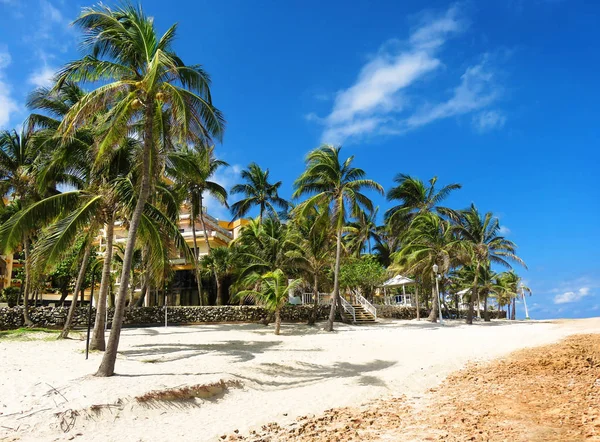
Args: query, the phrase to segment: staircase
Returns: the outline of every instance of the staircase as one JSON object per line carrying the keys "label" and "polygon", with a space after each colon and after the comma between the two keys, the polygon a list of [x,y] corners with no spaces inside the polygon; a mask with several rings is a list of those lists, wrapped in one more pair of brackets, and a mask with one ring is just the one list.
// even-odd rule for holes
{"label": "staircase", "polygon": [[[368,311],[360,304],[352,304],[355,310],[356,324],[360,324],[375,323],[376,319],[374,315]],[[352,318],[349,319],[352,320]]]}

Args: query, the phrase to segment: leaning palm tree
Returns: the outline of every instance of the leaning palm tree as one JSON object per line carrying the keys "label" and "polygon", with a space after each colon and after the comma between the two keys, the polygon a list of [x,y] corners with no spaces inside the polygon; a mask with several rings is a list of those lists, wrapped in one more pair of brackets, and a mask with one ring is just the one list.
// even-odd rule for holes
{"label": "leaning palm tree", "polygon": [[385,216],[388,222],[404,224],[411,221],[418,215],[427,212],[436,212],[439,214],[453,214],[454,212],[450,209],[440,206],[440,203],[450,195],[453,191],[461,188],[462,186],[456,183],[447,185],[438,190],[436,189],[437,177],[430,178],[428,187],[422,180],[403,174],[399,174],[393,179],[398,185],[390,189],[387,194],[387,201],[399,201],[399,204],[387,210]]}
{"label": "leaning palm tree", "polygon": [[259,218],[261,224],[266,212],[273,216],[277,215],[277,209],[284,212],[288,210],[289,205],[287,201],[279,196],[278,191],[282,184],[281,180],[274,183],[269,183],[269,169],[263,170],[255,163],[251,163],[248,167],[248,169],[241,172],[241,178],[247,182],[235,185],[231,190],[231,194],[241,194],[245,197],[231,206],[232,215],[236,218],[240,218],[246,216],[253,207],[259,206]]}
{"label": "leaning palm tree", "polygon": [[301,216],[309,212],[315,206],[330,207],[332,214],[332,222],[336,232],[336,255],[334,273],[334,286],[331,310],[326,327],[326,331],[332,331],[336,308],[339,303],[339,274],[341,255],[343,231],[348,215],[356,217],[361,211],[373,211],[372,201],[361,192],[365,190],[375,190],[383,195],[383,188],[373,180],[365,179],[366,174],[363,169],[352,167],[353,155],[341,163],[339,155],[341,148],[328,145],[324,145],[308,153],[306,160],[306,169],[294,184],[295,189],[294,198],[298,198],[304,195],[312,195],[296,208]]}
{"label": "leaning palm tree", "polygon": [[242,299],[251,299],[266,307],[269,311],[274,312],[275,318],[275,335],[279,335],[281,326],[281,310],[288,300],[288,293],[298,287],[302,281],[301,279],[296,279],[289,281],[281,269],[278,269],[261,275],[255,273],[248,277],[248,284],[258,286],[257,290],[243,290],[235,296]]}
{"label": "leaning palm tree", "polygon": [[168,127],[170,136],[182,143],[209,144],[212,137],[220,138],[223,132],[224,122],[220,112],[212,105],[209,76],[198,66],[186,66],[171,48],[177,31],[175,24],[160,37],[156,32],[153,19],[145,14],[140,6],[127,5],[113,10],[107,6],[99,5],[84,10],[74,23],[84,31],[83,48],[88,50],[88,55],[65,66],[59,73],[57,79],[59,88],[65,81],[86,82],[100,85],[86,95],[73,106],[59,128],[65,139],[69,139],[77,128],[90,122],[100,109],[108,109],[102,123],[102,135],[97,141],[98,149],[97,162],[102,162],[107,152],[131,131],[132,126],[137,128],[142,147],[137,157],[140,164],[136,207],[131,216],[123,265],[123,275],[116,302],[115,312],[107,349],[96,376],[112,376],[114,370],[128,289],[135,242],[145,205],[154,183],[153,178],[157,176],[156,167],[162,162],[158,159],[160,144],[161,128]]}
{"label": "leaning palm tree", "polygon": [[516,244],[499,235],[500,229],[499,221],[489,212],[482,216],[473,203],[469,209],[462,211],[456,229],[457,233],[470,247],[472,254],[472,262],[475,269],[473,275],[473,281],[467,316],[467,323],[472,325],[473,315],[473,303],[476,298],[478,305],[477,318],[481,319],[480,305],[479,284],[479,277],[480,269],[490,263],[512,269],[511,262],[518,263],[526,268],[525,262],[516,255]]}
{"label": "leaning palm tree", "polygon": [[[226,207],[229,207],[227,203],[227,190],[222,186],[213,180],[215,175],[220,168],[228,166],[226,162],[217,159],[214,155],[214,146],[196,149],[186,148],[181,151],[172,153],[168,158],[169,166],[166,173],[173,177],[186,195],[191,207],[190,214],[190,221],[192,228],[196,274],[196,278],[199,296],[201,296],[201,273],[196,231],[196,218],[200,219],[207,250],[210,254],[211,248],[204,217],[204,195],[209,195]],[[204,305],[208,301],[204,300]]]}

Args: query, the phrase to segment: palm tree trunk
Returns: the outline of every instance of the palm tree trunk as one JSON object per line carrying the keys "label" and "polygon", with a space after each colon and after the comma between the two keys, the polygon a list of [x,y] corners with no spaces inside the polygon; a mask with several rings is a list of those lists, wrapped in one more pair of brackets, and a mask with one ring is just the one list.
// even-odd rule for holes
{"label": "palm tree trunk", "polygon": [[435,274],[432,279],[432,309],[431,307],[430,313],[427,320],[433,323],[436,323],[438,319],[438,315],[439,309],[438,305],[439,301],[439,298],[435,292]]}
{"label": "palm tree trunk", "polygon": [[[201,275],[200,271],[199,252],[197,240],[196,228],[195,223],[195,209],[192,196],[191,218],[194,249],[194,256],[195,274],[197,285],[199,300],[201,305],[208,305],[208,301],[204,299],[204,295],[202,291]],[[206,237],[206,230],[204,234]]]}
{"label": "palm tree trunk", "polygon": [[473,286],[469,300],[469,304],[467,314],[466,323],[472,326],[473,320],[473,306],[475,297],[479,298],[478,289],[478,276],[480,265],[478,262],[476,269],[474,279]]}
{"label": "palm tree trunk", "polygon": [[85,247],[84,254],[82,260],[81,265],[76,282],[73,293],[73,299],[62,331],[59,335],[57,339],[66,339],[73,325],[73,321],[78,302],[77,301],[77,297],[78,293],[82,287],[84,282],[87,266],[91,252],[91,242],[87,242],[89,243]]}
{"label": "palm tree trunk", "polygon": [[154,150],[154,126],[155,104],[152,96],[145,102],[144,131],[144,146],[142,154],[142,165],[140,189],[137,202],[130,221],[127,243],[123,260],[122,278],[117,297],[112,325],[107,347],[96,376],[102,377],[113,376],[121,330],[124,317],[124,310],[136,241],[137,232],[150,191],[150,159]]}
{"label": "palm tree trunk", "polygon": [[96,313],[93,332],[90,344],[90,349],[93,350],[105,351],[105,328],[106,308],[109,291],[111,284],[111,270],[113,250],[115,213],[113,212],[108,218],[106,229],[106,245],[102,272],[101,281],[96,307]]}
{"label": "palm tree trunk", "polygon": [[512,300],[511,318],[510,319],[512,320],[516,320],[516,298],[515,296]]}
{"label": "palm tree trunk", "polygon": [[419,300],[419,296],[418,283],[415,287],[416,308],[416,318],[419,322],[420,320],[420,311]]}
{"label": "palm tree trunk", "polygon": [[223,305],[223,300],[222,285],[222,281],[217,276],[216,281],[217,291],[217,295],[216,304],[219,306]]}
{"label": "palm tree trunk", "polygon": [[336,306],[339,302],[339,277],[341,254],[341,242],[342,232],[341,228],[338,228],[336,243],[336,257],[334,273],[334,287],[333,294],[331,302],[331,307],[329,317],[324,331],[333,331],[333,325],[335,317]]}
{"label": "palm tree trunk", "polygon": [[307,325],[314,325],[317,321],[318,313],[319,299],[318,284],[318,275],[316,271],[313,276],[313,308],[308,320]]}
{"label": "palm tree trunk", "polygon": [[143,307],[146,296],[147,288],[148,290],[149,276],[149,271],[147,263],[148,247],[149,246],[145,246],[142,250],[142,259],[141,266],[142,270],[141,281],[141,289],[140,296],[135,303],[135,307]]}
{"label": "palm tree trunk", "polygon": [[477,316],[480,321],[481,319],[481,306],[480,293],[481,292],[477,291]]}
{"label": "palm tree trunk", "polygon": [[281,312],[281,307],[278,307],[275,311],[275,335],[279,335],[280,334],[281,322],[281,317],[280,310]]}
{"label": "palm tree trunk", "polygon": [[487,293],[486,296],[484,298],[484,320],[485,322],[489,322],[491,321],[488,309],[488,298]]}
{"label": "palm tree trunk", "polygon": [[28,235],[26,235],[24,241],[25,268],[25,280],[23,298],[23,306],[24,324],[26,327],[30,327],[34,325],[30,317],[29,312],[29,292],[31,289],[31,260],[30,251],[31,245],[30,240]]}
{"label": "palm tree trunk", "polygon": [[[208,254],[209,253],[211,252],[211,248],[210,243],[208,237],[206,226],[203,214],[203,200],[202,193],[199,197],[200,206],[199,209],[199,216],[203,230],[204,236],[206,242]],[[215,278],[216,279],[218,279],[217,271],[215,267],[213,270]]]}

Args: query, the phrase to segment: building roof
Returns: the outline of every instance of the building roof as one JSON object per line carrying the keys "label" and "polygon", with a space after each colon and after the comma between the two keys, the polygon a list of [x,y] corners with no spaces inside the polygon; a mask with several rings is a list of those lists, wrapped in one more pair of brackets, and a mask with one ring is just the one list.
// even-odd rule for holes
{"label": "building roof", "polygon": [[398,287],[406,285],[414,284],[416,282],[415,281],[409,278],[402,275],[397,275],[382,284],[383,287]]}

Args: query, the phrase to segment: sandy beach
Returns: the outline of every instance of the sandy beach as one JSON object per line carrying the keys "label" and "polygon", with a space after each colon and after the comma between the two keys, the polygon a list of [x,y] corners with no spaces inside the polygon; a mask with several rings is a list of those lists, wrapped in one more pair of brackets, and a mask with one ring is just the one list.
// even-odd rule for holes
{"label": "sandy beach", "polygon": [[[0,440],[172,441],[181,440],[216,441],[225,435],[249,432],[271,422],[286,425],[307,414],[318,414],[335,407],[359,406],[371,400],[397,397],[418,398],[441,383],[447,376],[471,362],[483,362],[504,356],[516,350],[554,343],[573,334],[600,333],[600,317],[596,319],[543,322],[532,321],[511,323],[503,321],[468,326],[457,322],[442,326],[421,321],[383,321],[367,326],[338,325],[336,333],[327,333],[318,328],[297,324],[284,324],[280,336],[272,335],[273,328],[250,324],[201,325],[181,327],[125,329],[122,335],[116,377],[96,378],[92,376],[101,359],[100,353],[92,353],[86,362],[83,352],[86,343],[75,332],[73,340],[61,341],[44,339],[18,340],[0,340],[0,363],[3,373],[0,383]],[[228,390],[212,398],[187,401],[140,403],[136,398],[153,391],[216,383],[222,381],[237,381]]]}

